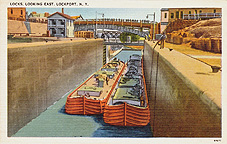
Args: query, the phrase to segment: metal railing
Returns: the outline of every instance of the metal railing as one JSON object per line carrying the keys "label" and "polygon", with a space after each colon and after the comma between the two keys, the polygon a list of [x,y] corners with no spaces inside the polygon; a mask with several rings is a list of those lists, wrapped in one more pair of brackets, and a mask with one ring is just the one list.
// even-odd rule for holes
{"label": "metal railing", "polygon": [[[126,22],[135,22],[140,23],[140,22],[149,24],[152,23],[153,23],[153,21],[147,20],[143,20],[129,19],[120,19],[106,18],[103,19],[102,17],[101,19],[97,19],[97,21],[101,21],[105,20],[103,21],[110,21],[111,23],[111,21]],[[86,19],[82,20],[77,20],[80,21],[87,21],[91,22],[92,21],[96,21],[95,19]]]}
{"label": "metal railing", "polygon": [[183,19],[189,20],[192,19],[204,19],[217,18],[221,18],[222,17],[222,13],[202,13],[198,14],[184,14]]}

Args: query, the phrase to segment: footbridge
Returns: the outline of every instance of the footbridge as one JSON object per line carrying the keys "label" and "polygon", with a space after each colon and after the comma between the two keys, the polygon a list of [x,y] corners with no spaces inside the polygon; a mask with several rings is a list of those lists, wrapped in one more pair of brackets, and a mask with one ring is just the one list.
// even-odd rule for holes
{"label": "footbridge", "polygon": [[84,31],[91,30],[95,31],[95,29],[104,29],[117,30],[121,32],[128,32],[136,34],[142,37],[146,37],[153,36],[153,31],[155,35],[160,33],[160,23],[158,23],[146,20],[142,20],[116,19],[96,19],[98,20],[92,19],[87,19],[85,20],[75,21],[74,24],[74,30],[77,31]]}
{"label": "footbridge", "polygon": [[118,42],[120,43],[112,42],[104,42],[104,45],[118,45],[131,46],[144,46],[144,42],[138,42],[128,43],[124,43]]}

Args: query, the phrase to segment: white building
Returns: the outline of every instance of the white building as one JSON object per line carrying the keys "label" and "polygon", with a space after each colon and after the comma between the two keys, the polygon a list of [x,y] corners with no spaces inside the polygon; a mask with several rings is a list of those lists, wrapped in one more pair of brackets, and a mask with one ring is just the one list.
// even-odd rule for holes
{"label": "white building", "polygon": [[68,15],[63,13],[57,12],[55,13],[54,13],[47,17],[48,19],[48,30],[50,31],[50,35],[56,37],[74,37],[74,20],[76,19],[74,19]]}

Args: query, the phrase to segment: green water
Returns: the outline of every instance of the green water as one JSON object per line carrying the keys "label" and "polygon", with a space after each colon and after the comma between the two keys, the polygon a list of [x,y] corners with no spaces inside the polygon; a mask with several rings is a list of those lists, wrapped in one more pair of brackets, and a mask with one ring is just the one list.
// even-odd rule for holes
{"label": "green water", "polygon": [[93,122],[93,118],[88,116],[69,115],[64,113],[64,107],[67,97],[68,96],[65,96],[53,105],[51,106],[44,112],[36,118],[34,119],[14,135],[12,136],[19,137],[25,137],[23,136],[30,137],[67,137],[79,137],[83,136],[84,137],[88,137],[92,136],[93,131],[94,131],[98,128],[99,124]]}

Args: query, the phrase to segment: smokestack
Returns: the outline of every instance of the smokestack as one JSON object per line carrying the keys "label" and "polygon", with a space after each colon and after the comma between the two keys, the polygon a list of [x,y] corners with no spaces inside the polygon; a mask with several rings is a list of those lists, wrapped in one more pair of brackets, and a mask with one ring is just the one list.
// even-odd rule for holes
{"label": "smokestack", "polygon": [[64,8],[62,8],[62,12],[64,15]]}

